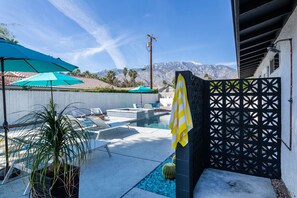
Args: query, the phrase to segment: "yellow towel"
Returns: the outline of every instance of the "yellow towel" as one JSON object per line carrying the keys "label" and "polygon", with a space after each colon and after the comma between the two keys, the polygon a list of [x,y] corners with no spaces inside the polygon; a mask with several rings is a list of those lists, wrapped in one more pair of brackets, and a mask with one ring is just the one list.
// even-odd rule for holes
{"label": "yellow towel", "polygon": [[187,145],[188,141],[188,133],[193,127],[191,113],[188,100],[187,93],[186,85],[184,77],[180,74],[179,74],[176,85],[173,101],[171,114],[169,127],[170,127],[172,135],[172,148],[176,148],[178,143],[179,143],[183,146]]}

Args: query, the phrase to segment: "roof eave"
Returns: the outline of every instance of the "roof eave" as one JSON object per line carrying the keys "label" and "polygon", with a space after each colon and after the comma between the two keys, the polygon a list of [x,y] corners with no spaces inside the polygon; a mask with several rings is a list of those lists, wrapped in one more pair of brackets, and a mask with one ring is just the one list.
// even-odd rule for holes
{"label": "roof eave", "polygon": [[[240,78],[240,59],[239,50],[240,52],[239,43],[239,28],[238,30],[239,24],[239,18],[238,20],[239,12],[238,1],[236,0],[231,0],[232,8],[233,25],[233,27],[235,42],[236,51],[237,67],[238,77]],[[234,12],[237,11],[237,13]]]}

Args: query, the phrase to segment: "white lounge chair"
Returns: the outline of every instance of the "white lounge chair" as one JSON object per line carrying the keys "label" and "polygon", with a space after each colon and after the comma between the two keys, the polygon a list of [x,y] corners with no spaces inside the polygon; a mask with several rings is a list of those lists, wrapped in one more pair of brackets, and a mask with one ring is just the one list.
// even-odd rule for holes
{"label": "white lounge chair", "polygon": [[[92,140],[89,142],[89,146],[85,143],[84,142],[84,147],[85,147],[88,153],[90,153],[97,149],[101,148],[105,148],[110,158],[112,156],[110,151],[108,147],[109,142],[108,142],[101,140]],[[10,166],[13,166],[18,169],[27,172],[29,175],[32,172],[29,166],[28,168],[24,163],[18,162],[17,162]],[[28,192],[30,188],[30,183],[29,181],[23,193],[23,195],[26,195]],[[75,148],[72,150],[76,151]]]}
{"label": "white lounge chair", "polygon": [[[9,147],[8,155],[13,155],[11,156],[10,157],[10,167],[1,183],[2,184],[6,183],[13,172],[14,168],[13,164],[17,163],[27,160],[25,159],[20,159],[13,156],[18,154],[16,153],[20,153],[28,149],[24,148],[20,148],[16,149],[11,146],[14,144],[19,144],[20,142],[19,140],[9,137],[8,136],[9,145],[10,149]],[[0,157],[5,156],[5,152],[0,152]],[[0,138],[5,138],[3,137],[5,136],[0,134]]]}
{"label": "white lounge chair", "polygon": [[96,139],[99,139],[100,133],[104,131],[107,131],[113,129],[119,128],[125,126],[127,126],[130,131],[130,126],[129,128],[130,123],[128,122],[115,122],[107,124],[101,119],[99,117],[93,116],[88,116],[86,117],[96,125],[97,129],[93,130],[90,128],[87,129],[88,132],[96,133],[97,135]]}
{"label": "white lounge chair", "polygon": [[110,120],[109,117],[104,114],[100,108],[91,108],[90,111],[91,111],[91,115],[98,116],[102,119],[106,121],[109,121]]}
{"label": "white lounge chair", "polygon": [[145,104],[143,108],[146,109],[154,109],[152,104],[148,104],[150,103],[146,104]]}
{"label": "white lounge chair", "polygon": [[133,106],[133,108],[142,108],[142,105],[134,103]]}
{"label": "white lounge chair", "polygon": [[107,124],[103,120],[96,116],[87,116],[87,119],[84,120],[75,118],[73,116],[69,115],[67,115],[70,120],[72,120],[74,125],[80,124],[84,129],[85,131],[89,133],[96,134],[96,139],[100,139],[99,138],[101,132],[119,128],[122,127],[127,126],[130,131],[130,126],[129,128],[130,123],[128,122],[115,122]]}
{"label": "white lounge chair", "polygon": [[103,113],[101,109],[99,108],[92,108],[90,109],[91,111],[91,115],[103,115]]}
{"label": "white lounge chair", "polygon": [[77,118],[82,118],[86,117],[86,114],[78,110],[74,110],[72,111],[71,112],[72,116],[76,117]]}

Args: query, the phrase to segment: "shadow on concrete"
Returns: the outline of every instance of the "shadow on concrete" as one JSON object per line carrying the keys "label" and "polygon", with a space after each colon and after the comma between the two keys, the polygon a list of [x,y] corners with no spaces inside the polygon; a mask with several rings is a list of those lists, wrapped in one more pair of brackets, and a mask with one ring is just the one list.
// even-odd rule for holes
{"label": "shadow on concrete", "polygon": [[[106,140],[117,139],[123,139],[125,138],[139,133],[136,129],[132,128],[130,128],[130,130],[126,127],[120,127],[120,128],[104,131],[100,133],[99,138],[100,139]],[[97,135],[95,133],[92,137],[92,138],[96,138]]]}

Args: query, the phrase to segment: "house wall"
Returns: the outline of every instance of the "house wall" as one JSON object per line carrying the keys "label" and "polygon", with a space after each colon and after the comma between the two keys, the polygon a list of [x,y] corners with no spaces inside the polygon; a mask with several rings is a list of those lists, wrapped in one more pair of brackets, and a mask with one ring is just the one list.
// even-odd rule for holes
{"label": "house wall", "polygon": [[[134,103],[141,104],[141,95],[137,93],[101,93],[79,92],[54,92],[54,102],[58,104],[58,107],[62,108],[71,103],[77,103],[73,105],[78,108],[83,108],[88,109],[92,108],[97,107],[101,108],[104,113],[107,109],[128,107],[132,108]],[[46,91],[33,91],[11,90],[6,91],[7,109],[8,118],[9,124],[13,124],[21,117],[34,109],[41,107],[37,105],[45,105],[49,102],[50,96],[50,92]],[[149,103],[155,103],[158,99],[158,94],[142,94],[142,104]],[[3,120],[2,91],[0,97],[1,104],[0,105],[0,122],[2,126]]]}
{"label": "house wall", "polygon": [[165,107],[169,107],[168,108],[172,106],[173,98],[160,98],[160,104]]}
{"label": "house wall", "polygon": [[[282,143],[281,152],[281,158],[282,178],[291,194],[292,197],[297,197],[297,130],[297,10],[295,10],[282,30],[277,40],[289,38],[292,38],[293,48],[293,116],[293,138],[292,151],[289,151]],[[279,55],[280,57],[280,65],[278,69],[271,74],[267,74],[266,67],[269,66],[270,62],[274,55],[272,52],[268,52],[266,56],[258,68],[253,77],[262,77],[266,76],[275,77],[281,77],[282,81],[281,90],[282,100],[282,137],[283,141],[289,144],[289,118],[290,114],[289,105],[290,77],[290,48],[289,41],[284,41],[277,44],[277,48],[281,51]]]}

